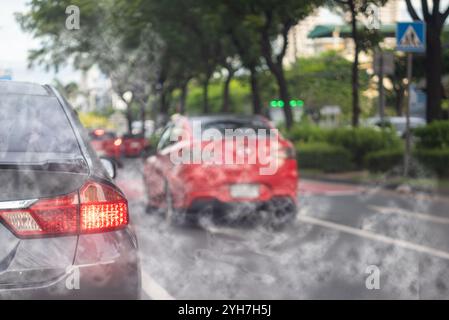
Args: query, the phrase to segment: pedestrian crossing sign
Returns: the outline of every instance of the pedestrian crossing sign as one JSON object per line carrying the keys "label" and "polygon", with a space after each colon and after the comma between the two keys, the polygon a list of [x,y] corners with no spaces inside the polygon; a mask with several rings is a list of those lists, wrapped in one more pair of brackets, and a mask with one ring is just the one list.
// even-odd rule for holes
{"label": "pedestrian crossing sign", "polygon": [[426,46],[425,27],[425,23],[418,21],[413,22],[403,22],[397,23],[396,32],[396,50],[400,51],[409,52],[425,52]]}

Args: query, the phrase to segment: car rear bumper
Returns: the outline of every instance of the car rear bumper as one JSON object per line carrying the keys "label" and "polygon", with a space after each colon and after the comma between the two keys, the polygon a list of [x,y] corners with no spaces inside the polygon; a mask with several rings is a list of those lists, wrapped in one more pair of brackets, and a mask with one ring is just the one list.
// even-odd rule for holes
{"label": "car rear bumper", "polygon": [[[201,173],[195,172],[185,175],[181,175],[180,179],[175,179],[172,184],[173,204],[174,208],[184,209],[192,206],[199,199],[215,199],[224,203],[266,203],[273,199],[281,197],[290,198],[296,203],[297,199],[298,177],[297,165],[295,160],[287,160],[273,175],[262,175],[254,168],[250,166],[239,168],[236,170],[225,170],[221,167],[211,167],[201,168]],[[231,195],[231,186],[236,184],[256,184],[259,188],[259,196],[252,198],[236,198]]]}
{"label": "car rear bumper", "polygon": [[297,206],[295,201],[291,198],[287,196],[285,197],[274,197],[268,201],[246,202],[223,202],[217,199],[198,199],[192,202],[191,206],[184,210],[176,210],[179,218],[189,222],[197,222],[203,218],[211,219],[214,223],[231,223],[235,222],[241,224],[246,222],[250,224],[258,223],[262,223],[273,220],[273,218],[291,219],[295,217],[297,213]]}
{"label": "car rear bumper", "polygon": [[[13,276],[14,284],[0,283],[0,299],[139,299],[141,290],[140,265],[136,241],[132,232],[128,229],[112,232],[79,236],[76,255],[72,265],[62,268],[41,267],[33,271],[26,271],[30,276],[16,270],[8,270]],[[20,279],[22,273],[24,278]]]}

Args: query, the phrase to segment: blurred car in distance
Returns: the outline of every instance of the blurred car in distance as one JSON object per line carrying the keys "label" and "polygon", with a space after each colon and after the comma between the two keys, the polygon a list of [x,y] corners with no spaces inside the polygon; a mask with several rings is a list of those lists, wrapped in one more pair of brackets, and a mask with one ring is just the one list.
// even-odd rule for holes
{"label": "blurred car in distance", "polygon": [[139,156],[150,146],[149,142],[143,135],[139,134],[126,134],[122,136],[122,154],[126,157],[135,157]]}
{"label": "blurred car in distance", "polygon": [[[145,160],[144,177],[148,200],[148,211],[162,211],[168,221],[197,221],[204,216],[213,222],[239,223],[246,221],[251,223],[260,221],[274,227],[282,227],[296,217],[298,173],[295,152],[291,143],[278,132],[267,119],[260,116],[222,115],[187,117],[182,116],[178,117],[166,126],[157,145],[156,154]],[[175,164],[172,159],[185,150],[196,150],[200,151],[202,158],[199,162],[190,161]],[[241,156],[245,159],[249,159],[251,155],[259,154],[261,150],[269,151],[268,158],[263,163],[258,156],[252,163],[248,161],[227,163],[226,159],[236,159]],[[219,156],[222,161],[218,164],[204,156],[206,149],[210,149],[211,145],[225,151]],[[203,133],[210,129],[224,135],[212,141],[204,140]],[[239,133],[249,129],[257,134],[241,138],[241,145],[237,144]],[[273,130],[274,136],[259,136],[259,130]],[[276,164],[275,170],[263,175],[263,168],[267,168]],[[232,130],[235,134],[229,137],[225,134],[227,130]],[[195,127],[199,123],[201,127],[200,133]]]}
{"label": "blurred car in distance", "polygon": [[[365,120],[365,124],[369,126],[384,127],[389,127],[396,130],[397,135],[401,137],[405,137],[406,125],[406,117],[385,117],[383,121],[380,117],[372,117]],[[422,118],[418,117],[410,117],[410,128],[412,129],[424,126],[426,125],[426,120]]]}
{"label": "blurred car in distance", "polygon": [[123,140],[120,138],[118,138],[115,132],[104,130],[106,129],[96,129],[89,132],[89,136],[92,147],[96,151],[99,156],[108,158],[114,161],[121,167],[122,165],[121,159],[122,153],[122,146]]}

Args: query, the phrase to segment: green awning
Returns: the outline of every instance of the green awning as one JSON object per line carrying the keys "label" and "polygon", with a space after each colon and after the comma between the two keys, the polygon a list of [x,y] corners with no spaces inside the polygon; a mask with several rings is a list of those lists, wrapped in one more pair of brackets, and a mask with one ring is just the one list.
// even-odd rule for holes
{"label": "green awning", "polygon": [[[320,38],[326,38],[333,37],[333,32],[339,32],[339,37],[344,38],[351,37],[351,27],[352,26],[348,25],[323,24],[325,25],[318,25],[308,34],[308,38],[313,38],[311,39]],[[382,25],[379,30],[383,37],[395,37],[396,25],[394,24],[389,24],[387,25]],[[443,33],[449,33],[449,25],[445,25]],[[358,28],[359,30],[365,29],[365,26],[359,23]]]}
{"label": "green awning", "polygon": [[[351,37],[351,30],[352,30],[350,25],[341,25],[327,24],[325,25],[318,25],[308,34],[308,38],[324,38],[333,37],[334,32],[339,32],[339,37],[346,38]],[[396,25],[382,25],[380,28],[380,33],[385,37],[394,37],[395,33]],[[362,24],[357,27],[361,30],[365,28]]]}

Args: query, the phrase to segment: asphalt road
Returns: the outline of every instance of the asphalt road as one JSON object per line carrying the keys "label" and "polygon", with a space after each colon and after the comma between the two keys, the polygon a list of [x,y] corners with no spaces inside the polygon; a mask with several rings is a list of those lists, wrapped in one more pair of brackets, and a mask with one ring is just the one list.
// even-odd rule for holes
{"label": "asphalt road", "polygon": [[378,188],[369,188],[301,180],[299,197],[300,207],[297,221],[284,231],[270,232],[263,228],[247,228],[209,227],[205,229],[190,227],[169,227],[161,218],[144,213],[144,199],[141,175],[141,159],[127,159],[124,168],[119,171],[117,181],[129,199],[132,222],[138,234],[142,263],[143,299],[422,299],[449,299],[449,200],[435,196],[413,193],[403,194]]}

